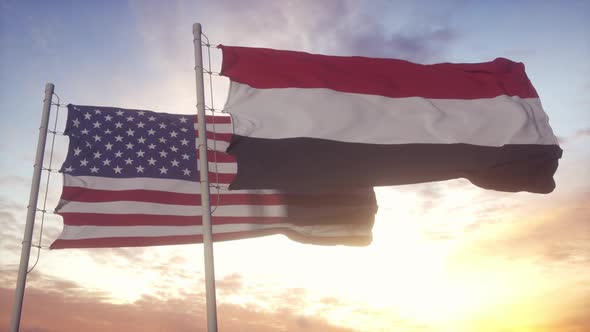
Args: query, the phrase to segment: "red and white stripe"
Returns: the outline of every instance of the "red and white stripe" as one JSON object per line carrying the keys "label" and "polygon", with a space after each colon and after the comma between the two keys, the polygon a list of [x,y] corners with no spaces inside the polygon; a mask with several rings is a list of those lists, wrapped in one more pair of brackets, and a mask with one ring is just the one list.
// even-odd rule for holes
{"label": "red and white stripe", "polygon": [[221,73],[232,80],[225,110],[233,115],[234,134],[254,138],[273,139],[296,138],[302,137],[352,143],[379,144],[447,144],[460,143],[495,147],[510,144],[530,144],[553,145],[557,143],[536,91],[525,74],[523,64],[500,58],[485,63],[420,65],[401,60],[314,55],[300,52],[223,46],[224,64]]}
{"label": "red and white stripe", "polygon": [[553,176],[562,153],[536,91],[526,75],[523,64],[500,58],[484,63],[445,63],[424,65],[396,59],[330,56],[272,49],[220,46],[223,51],[222,75],[232,80],[224,110],[232,115],[234,130],[233,142],[228,152],[237,158],[239,167],[230,184],[230,189],[254,189],[309,190],[320,187],[329,190],[395,185],[466,178],[482,188],[507,191],[551,192],[555,186]]}
{"label": "red and white stripe", "polygon": [[[56,211],[64,219],[64,228],[58,239],[51,245],[52,249],[164,245],[202,242],[202,215],[200,186],[194,182],[179,180],[149,179],[138,178],[120,179],[86,176],[74,176],[65,174],[61,199]],[[276,190],[228,190],[227,185],[235,175],[237,169],[235,160],[224,152],[231,138],[232,130],[231,118],[223,116],[207,116],[208,144],[212,151],[208,151],[211,185],[212,223],[214,241],[230,240],[277,234],[284,234],[297,241],[321,244],[367,244],[371,240],[372,218],[365,223],[349,224],[304,224],[291,222],[288,215],[286,197]]]}

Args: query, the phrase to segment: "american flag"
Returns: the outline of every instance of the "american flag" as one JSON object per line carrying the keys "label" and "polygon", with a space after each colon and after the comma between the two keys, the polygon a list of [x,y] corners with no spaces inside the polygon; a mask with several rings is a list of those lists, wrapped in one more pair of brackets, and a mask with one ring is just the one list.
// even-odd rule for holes
{"label": "american flag", "polygon": [[[69,105],[65,133],[70,139],[67,157],[62,166],[63,190],[56,212],[63,217],[64,228],[57,240],[51,245],[51,249],[164,245],[202,242],[202,213],[196,145],[196,116],[107,107]],[[231,140],[232,134],[231,118],[224,116],[207,116],[208,153],[211,189],[212,228],[214,241],[231,240],[278,234],[283,234],[296,241],[317,244],[367,245],[371,240],[376,203],[372,188],[341,193],[289,193],[270,190],[228,190],[227,186],[235,175],[237,169],[235,159],[224,152]]]}

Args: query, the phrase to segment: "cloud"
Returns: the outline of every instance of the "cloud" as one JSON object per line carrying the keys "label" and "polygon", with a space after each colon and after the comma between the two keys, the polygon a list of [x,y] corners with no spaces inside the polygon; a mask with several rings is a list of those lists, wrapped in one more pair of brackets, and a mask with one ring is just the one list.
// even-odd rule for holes
{"label": "cloud", "polygon": [[470,242],[459,255],[471,257],[499,257],[509,260],[524,259],[546,268],[556,267],[567,264],[573,267],[579,267],[590,266],[590,207],[587,203],[590,199],[590,191],[566,195],[547,197],[534,197],[541,202],[535,202],[509,209],[510,214],[503,217],[502,224],[492,224],[483,231],[476,229],[471,235]]}
{"label": "cloud", "polygon": [[144,38],[167,64],[178,63],[178,55],[187,53],[188,49],[185,36],[189,33],[188,29],[195,18],[193,12],[204,13],[199,17],[204,30],[214,43],[245,46],[278,48],[339,55],[360,55],[376,57],[396,57],[420,62],[443,59],[447,50],[459,39],[460,33],[450,24],[454,6],[459,6],[461,2],[453,1],[443,6],[437,5],[438,13],[430,12],[422,7],[382,0],[367,3],[350,0],[304,1],[280,2],[267,0],[259,1],[248,0],[240,1],[219,0],[221,1],[196,3],[185,1],[176,1],[171,3],[149,2],[143,1],[130,3],[140,31],[145,31]]}
{"label": "cloud", "polygon": [[[151,296],[144,296],[131,304],[114,304],[107,302],[105,293],[89,291],[84,287],[73,282],[58,280],[51,280],[38,276],[30,278],[25,298],[22,325],[22,331],[86,331],[90,332],[110,330],[129,331],[205,331],[206,321],[204,294],[199,292],[176,298],[161,299]],[[218,323],[221,331],[257,331],[261,332],[280,331],[306,331],[349,332],[353,330],[332,325],[319,317],[307,316],[301,313],[285,299],[280,310],[270,311],[254,306],[218,302]],[[0,326],[8,327],[13,296],[12,290],[4,285],[0,290]]]}
{"label": "cloud", "polygon": [[546,295],[546,298],[555,299],[555,301],[560,307],[569,309],[561,312],[555,312],[556,317],[550,321],[536,326],[536,330],[543,331],[578,332],[586,332],[590,326],[590,317],[587,308],[590,308],[590,282],[582,282],[571,287],[577,290],[577,294],[572,298],[564,298],[564,292],[568,291],[560,289]]}
{"label": "cloud", "polygon": [[0,177],[0,185],[4,187],[9,186],[9,187],[20,186],[26,187],[30,186],[30,179],[28,179],[22,176],[6,175]]}
{"label": "cloud", "polygon": [[232,274],[224,277],[223,279],[216,281],[216,287],[223,291],[225,295],[226,294],[237,294],[243,287],[243,278],[241,274],[237,273]]}
{"label": "cloud", "polygon": [[458,39],[458,33],[447,26],[433,31],[427,32],[406,34],[402,33],[396,33],[386,34],[385,31],[377,29],[373,32],[350,39],[348,46],[352,54],[364,55],[374,57],[398,58],[422,63],[440,60],[452,43]]}
{"label": "cloud", "polygon": [[25,206],[0,197],[0,237],[3,241],[0,241],[0,261],[4,264],[9,261],[14,257],[16,260],[16,255],[20,252],[24,226],[24,221],[26,213],[26,208]]}
{"label": "cloud", "polygon": [[572,141],[579,139],[583,139],[589,137],[590,137],[590,128],[582,128],[584,129],[579,129],[573,134],[569,136],[558,136],[558,143],[562,145],[570,143]]}
{"label": "cloud", "polygon": [[585,137],[590,136],[590,128],[583,128],[585,129],[580,129],[575,133],[575,137]]}

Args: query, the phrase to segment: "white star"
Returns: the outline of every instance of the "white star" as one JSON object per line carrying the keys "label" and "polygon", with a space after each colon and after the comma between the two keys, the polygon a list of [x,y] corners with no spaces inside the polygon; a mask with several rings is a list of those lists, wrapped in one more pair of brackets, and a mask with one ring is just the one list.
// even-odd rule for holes
{"label": "white star", "polygon": [[105,146],[106,150],[112,150],[113,144],[112,145],[109,141]]}
{"label": "white star", "polygon": [[106,115],[105,117],[105,121],[111,121],[113,117],[109,115]]}
{"label": "white star", "polygon": [[132,164],[133,160],[129,158],[128,157],[125,161],[126,165]]}
{"label": "white star", "polygon": [[167,174],[168,169],[164,167],[162,167],[158,170],[160,170],[160,174]]}
{"label": "white star", "polygon": [[132,149],[134,145],[131,143],[129,143],[125,145],[127,148],[128,149]]}
{"label": "white star", "polygon": [[84,115],[84,117],[86,120],[90,120],[92,115],[90,113],[86,112]]}
{"label": "white star", "polygon": [[144,128],[145,124],[143,122],[139,122],[137,125],[138,128]]}
{"label": "white star", "polygon": [[78,156],[81,152],[82,151],[81,149],[77,147],[78,148],[76,148],[72,151],[74,151],[74,156]]}
{"label": "white star", "polygon": [[75,127],[79,127],[80,122],[78,118],[77,117],[74,121],[73,119],[73,126]]}
{"label": "white star", "polygon": [[137,111],[138,115],[142,116],[146,113],[143,111],[139,111],[138,113]]}
{"label": "white star", "polygon": [[188,143],[189,141],[185,139],[184,139],[180,141],[182,145],[188,145]]}
{"label": "white star", "polygon": [[152,129],[151,129],[147,131],[148,133],[148,135],[154,135],[155,133],[156,132]]}
{"label": "white star", "polygon": [[161,129],[164,129],[168,126],[164,123],[160,123],[159,126]]}
{"label": "white star", "polygon": [[94,154],[94,159],[96,159],[100,158],[102,154],[98,151],[97,150]]}
{"label": "white star", "polygon": [[149,147],[147,148],[151,149],[155,149],[156,145],[153,144],[153,143],[147,146]]}
{"label": "white star", "polygon": [[138,140],[138,143],[142,143],[141,144],[145,143],[146,139],[142,137],[141,136]]}
{"label": "white star", "polygon": [[160,137],[162,138],[159,138],[159,142],[162,143],[166,143],[167,139],[164,138],[164,137]]}
{"label": "white star", "polygon": [[151,116],[147,118],[149,119],[147,120],[151,121],[155,121],[157,119],[153,116]]}
{"label": "white star", "polygon": [[80,161],[80,166],[87,166],[88,162],[87,159],[84,159]]}
{"label": "white star", "polygon": [[93,136],[93,138],[95,139],[95,143],[97,141],[101,141],[101,137],[97,135]]}
{"label": "white star", "polygon": [[118,135],[114,137],[116,141],[122,142],[123,138],[122,136]]}
{"label": "white star", "polygon": [[104,166],[109,165],[110,165],[111,160],[107,158],[108,159],[103,160],[103,164]]}
{"label": "white star", "polygon": [[184,117],[182,117],[179,119],[181,123],[186,123],[187,119]]}
{"label": "white star", "polygon": [[155,165],[156,160],[152,158],[151,158],[147,160],[149,165]]}
{"label": "white star", "polygon": [[173,131],[171,133],[170,131],[170,135],[172,138],[176,138],[178,134],[177,132]]}
{"label": "white star", "polygon": [[122,157],[123,154],[120,150],[115,153],[115,157],[118,157],[116,158],[121,157]]}
{"label": "white star", "polygon": [[134,117],[130,116],[129,116],[125,119],[129,122],[134,120]]}
{"label": "white star", "polygon": [[116,124],[115,122],[115,127],[118,129],[122,128],[122,126],[123,124],[119,122],[117,122]]}
{"label": "white star", "polygon": [[97,173],[99,169],[97,167],[93,167],[90,169],[92,173]]}
{"label": "white star", "polygon": [[90,132],[86,129],[84,129],[80,132],[83,134],[87,134]]}
{"label": "white star", "polygon": [[103,132],[108,135],[112,133],[113,132],[109,129],[107,129]]}
{"label": "white star", "polygon": [[101,111],[98,109],[96,109],[94,110],[95,114],[101,114]]}
{"label": "white star", "polygon": [[72,172],[73,170],[73,168],[71,166],[67,166],[69,167],[66,167],[64,171],[67,172]]}
{"label": "white star", "polygon": [[159,152],[161,158],[162,156],[163,158],[167,156],[167,152],[163,150]]}
{"label": "white star", "polygon": [[182,155],[183,159],[184,160],[188,160],[189,159],[189,155],[188,154],[184,154]]}
{"label": "white star", "polygon": [[118,165],[114,168],[112,169],[116,172],[114,173],[121,173],[122,167],[121,169]]}
{"label": "white star", "polygon": [[93,123],[94,128],[100,128],[101,124],[100,122],[96,121],[97,122]]}
{"label": "white star", "polygon": [[187,132],[189,130],[186,128],[181,128],[180,130],[183,132]]}
{"label": "white star", "polygon": [[125,113],[121,110],[118,110],[116,113],[117,115],[121,116]]}
{"label": "white star", "polygon": [[179,166],[179,162],[176,160],[172,160],[171,162],[172,166],[177,166],[175,167]]}
{"label": "white star", "polygon": [[129,135],[127,136],[133,136],[134,135],[134,131],[131,129],[127,129],[129,130],[125,132]]}
{"label": "white star", "polygon": [[186,167],[184,170],[182,170],[185,176],[186,174],[187,176],[190,175],[190,169],[189,171]]}
{"label": "white star", "polygon": [[93,146],[87,141],[86,140],[85,145],[87,148],[91,148]]}
{"label": "white star", "polygon": [[174,146],[170,147],[170,150],[174,152],[177,152],[178,150],[178,148]]}
{"label": "white star", "polygon": [[143,173],[144,169],[144,166],[143,168],[140,164],[140,166],[137,166],[136,169],[138,173]]}
{"label": "white star", "polygon": [[144,157],[145,152],[141,150],[140,150],[136,152],[138,158],[139,157]]}

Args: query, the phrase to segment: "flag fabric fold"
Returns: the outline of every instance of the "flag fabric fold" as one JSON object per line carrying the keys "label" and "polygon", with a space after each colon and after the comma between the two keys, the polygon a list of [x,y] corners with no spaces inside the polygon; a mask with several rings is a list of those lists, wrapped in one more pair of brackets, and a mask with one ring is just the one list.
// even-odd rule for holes
{"label": "flag fabric fold", "polygon": [[300,52],[241,47],[220,46],[223,52],[222,74],[231,80],[225,111],[231,114],[235,132],[227,152],[237,159],[237,175],[231,180],[230,189],[261,189],[306,190],[316,187],[336,189],[404,184],[464,178],[483,188],[512,192],[521,191],[548,193],[556,187],[553,178],[562,152],[553,133],[536,91],[526,75],[523,64],[500,58],[484,63],[461,64],[449,63],[423,65],[401,60],[317,55]]}
{"label": "flag fabric fold", "polygon": [[[196,116],[104,107],[69,105],[65,133],[70,139],[68,154],[61,169],[64,179],[62,194],[56,212],[63,217],[64,229],[56,241],[51,245],[52,249],[165,245],[202,242],[202,211],[197,163],[198,155],[196,144]],[[296,241],[314,244],[366,245],[371,242],[373,221],[377,208],[373,189],[363,189],[334,193],[317,191],[303,192],[268,190],[241,190],[231,191],[227,188],[237,169],[235,159],[224,152],[232,138],[232,118],[225,116],[207,116],[208,155],[211,186],[212,229],[214,241],[234,240],[268,235],[283,234]]]}

